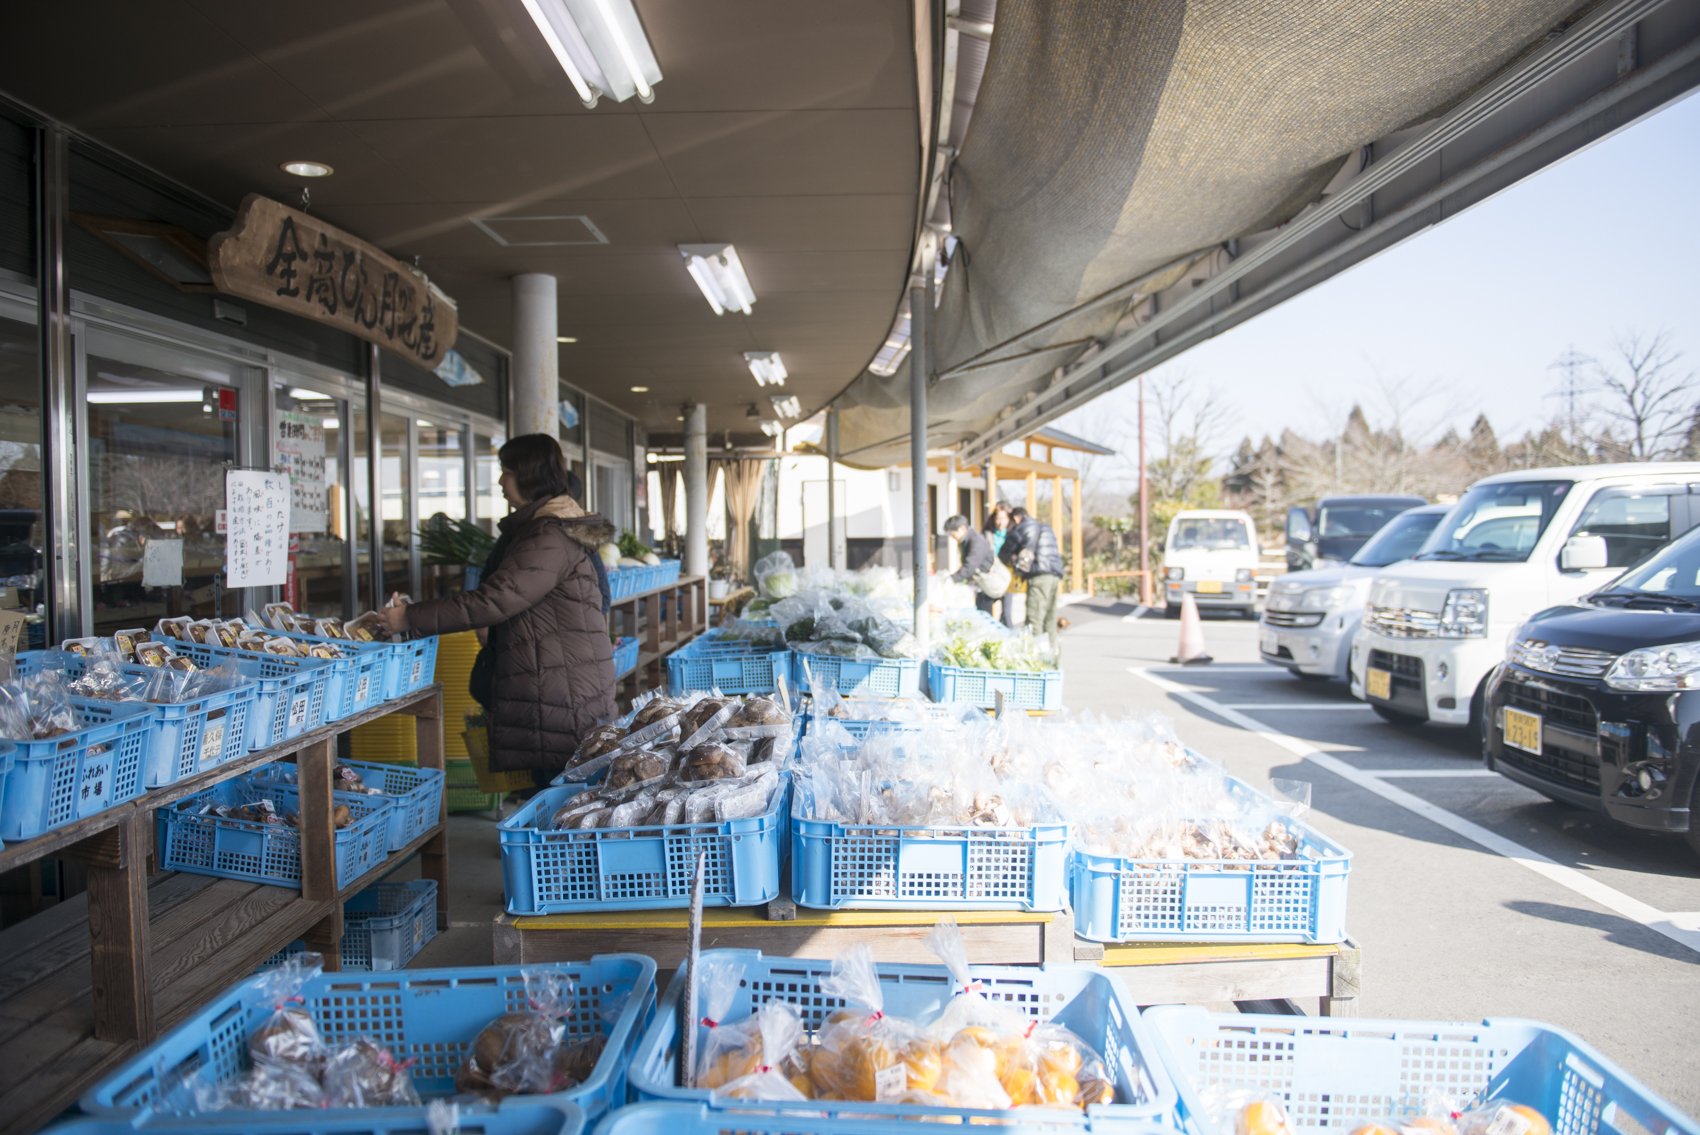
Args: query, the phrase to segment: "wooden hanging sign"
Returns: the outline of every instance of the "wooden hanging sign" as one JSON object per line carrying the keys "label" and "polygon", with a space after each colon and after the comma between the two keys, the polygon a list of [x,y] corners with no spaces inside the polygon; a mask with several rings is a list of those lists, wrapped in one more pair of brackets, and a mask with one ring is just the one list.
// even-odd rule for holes
{"label": "wooden hanging sign", "polygon": [[311,318],[367,339],[428,370],[434,369],[457,338],[459,318],[454,302],[413,269],[354,236],[271,199],[253,193],[244,199],[232,229],[213,235],[207,246],[209,272],[219,291]]}

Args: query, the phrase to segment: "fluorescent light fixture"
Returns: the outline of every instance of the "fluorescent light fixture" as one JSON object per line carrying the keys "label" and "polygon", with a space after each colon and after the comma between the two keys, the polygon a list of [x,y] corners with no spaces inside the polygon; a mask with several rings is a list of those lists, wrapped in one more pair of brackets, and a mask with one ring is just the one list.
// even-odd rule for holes
{"label": "fluorescent light fixture", "polygon": [[776,413],[782,418],[795,418],[800,417],[801,412],[799,400],[794,396],[771,395],[770,400]]}
{"label": "fluorescent light fixture", "polygon": [[557,342],[563,344],[574,344],[578,341],[576,337],[568,336],[557,336]]}
{"label": "fluorescent light fixture", "polygon": [[329,396],[309,389],[297,387],[290,387],[287,393],[290,398],[300,401],[320,401],[329,400]]}
{"label": "fluorescent light fixture", "polygon": [[287,173],[297,176],[311,178],[327,177],[334,173],[333,168],[327,164],[313,161],[299,160],[282,162],[280,168]]}
{"label": "fluorescent light fixture", "polygon": [[649,392],[649,387],[642,385],[635,385],[630,387],[630,391],[634,393],[645,393]]}
{"label": "fluorescent light fixture", "polygon": [[744,352],[744,357],[748,366],[759,385],[784,385],[788,373],[777,352],[766,351],[762,352]]}
{"label": "fluorescent light fixture", "polygon": [[751,306],[756,298],[734,247],[729,244],[682,244],[677,247],[686,261],[688,271],[718,316],[728,310],[738,310],[751,315]]}
{"label": "fluorescent light fixture", "polygon": [[418,427],[431,428],[435,428],[432,422],[424,419],[416,419],[416,424]]}
{"label": "fluorescent light fixture", "polygon": [[191,389],[138,389],[131,390],[100,390],[87,392],[87,401],[92,404],[162,403],[187,403],[203,401],[203,390],[199,388]]}
{"label": "fluorescent light fixture", "polygon": [[663,77],[631,0],[520,0],[585,105],[593,108],[604,94],[622,102],[634,95],[647,104],[654,100],[654,87]]}
{"label": "fluorescent light fixture", "polygon": [[783,433],[785,427],[780,421],[763,421],[760,426],[762,432],[770,437],[777,438]]}
{"label": "fluorescent light fixture", "polygon": [[322,429],[332,430],[340,428],[340,423],[338,418],[332,417],[322,419]]}

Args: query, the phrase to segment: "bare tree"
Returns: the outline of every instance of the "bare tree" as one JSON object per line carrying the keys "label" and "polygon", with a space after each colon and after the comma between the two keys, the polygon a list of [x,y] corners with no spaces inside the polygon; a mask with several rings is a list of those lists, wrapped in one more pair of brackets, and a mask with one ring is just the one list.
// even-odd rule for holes
{"label": "bare tree", "polygon": [[1213,473],[1220,436],[1231,420],[1230,408],[1215,388],[1200,384],[1189,370],[1180,368],[1148,375],[1147,386],[1150,412],[1148,416],[1148,444],[1155,443],[1156,456],[1148,461],[1148,482],[1153,501],[1193,503],[1201,490],[1214,483]]}
{"label": "bare tree", "polygon": [[1600,440],[1607,451],[1616,450],[1627,460],[1648,461],[1677,455],[1684,451],[1695,402],[1696,375],[1677,366],[1683,354],[1673,348],[1668,330],[1651,336],[1632,330],[1615,338],[1615,356],[1608,360],[1590,360],[1599,390],[1608,397],[1601,411],[1612,424]]}

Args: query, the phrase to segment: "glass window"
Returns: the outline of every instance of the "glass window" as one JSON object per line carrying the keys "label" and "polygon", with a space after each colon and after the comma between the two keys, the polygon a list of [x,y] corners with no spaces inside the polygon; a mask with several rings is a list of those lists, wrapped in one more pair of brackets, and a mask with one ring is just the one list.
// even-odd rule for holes
{"label": "glass window", "polygon": [[[344,615],[344,582],[347,572],[347,478],[340,456],[344,400],[283,379],[274,389],[273,460],[291,471],[295,506],[291,515],[292,535],[296,535],[294,604],[297,610],[326,618]],[[313,454],[322,456],[322,465],[314,467]],[[314,473],[323,474],[316,483]]]}
{"label": "glass window", "polygon": [[606,464],[598,460],[594,467],[595,473],[593,509],[621,531],[631,527],[630,511],[629,472],[624,465]]}
{"label": "glass window", "polygon": [[217,530],[217,515],[224,505],[224,473],[237,459],[238,391],[207,379],[218,367],[186,358],[181,371],[161,370],[91,353],[87,360],[89,541],[94,551],[92,633],[105,636],[124,628],[150,627],[163,616],[228,617],[238,614],[238,596],[224,589],[224,535]]}
{"label": "glass window", "polygon": [[1608,567],[1627,568],[1639,563],[1668,543],[1671,537],[1669,497],[1663,493],[1649,494],[1627,489],[1607,489],[1598,491],[1586,504],[1571,536],[1601,536],[1607,541]]}
{"label": "glass window", "polygon": [[[418,506],[423,526],[437,522],[465,520],[468,514],[466,431],[457,425],[447,425],[420,418],[416,423],[417,439]],[[414,598],[433,598],[460,591],[464,576],[462,567],[437,564],[421,564],[421,595]]]}
{"label": "glass window", "polygon": [[1443,512],[1401,514],[1390,521],[1363,546],[1349,562],[1361,566],[1382,567],[1411,557],[1418,552],[1444,516]]}
{"label": "glass window", "polygon": [[1360,505],[1325,506],[1320,509],[1318,525],[1319,537],[1329,539],[1373,536],[1392,518],[1406,509],[1406,505],[1367,506]]}
{"label": "glass window", "polygon": [[[42,427],[36,326],[32,323],[0,318],[0,609],[24,610],[34,615],[46,598],[43,589],[43,487],[41,465]],[[44,623],[37,617],[28,626],[28,647],[44,646]]]}
{"label": "glass window", "polygon": [[1188,550],[1212,550],[1245,549],[1252,547],[1245,522],[1237,518],[1213,518],[1185,518],[1174,521],[1170,536],[1170,549],[1175,551]]}
{"label": "glass window", "polygon": [[1567,481],[1485,483],[1473,487],[1462,497],[1414,559],[1469,560],[1516,562],[1525,561],[1573,484]]}
{"label": "glass window", "polygon": [[357,613],[369,609],[372,597],[370,565],[371,531],[370,475],[369,468],[369,433],[365,406],[351,407],[350,421],[351,491],[354,502],[354,531],[357,586],[354,604]]}
{"label": "glass window", "polygon": [[386,599],[393,592],[409,593],[413,590],[412,575],[413,526],[411,493],[412,473],[409,459],[411,418],[383,414],[380,421],[381,449],[380,469],[382,564],[383,595]]}
{"label": "glass window", "polygon": [[1630,596],[1637,592],[1684,598],[1700,606],[1700,531],[1692,531],[1687,535],[1657,552],[1649,561],[1619,577],[1613,584],[1597,594],[1596,601],[1601,597]]}
{"label": "glass window", "polygon": [[493,534],[496,532],[496,522],[508,514],[509,508],[499,486],[500,470],[497,454],[506,439],[500,435],[492,436],[478,434],[474,436],[475,520],[484,530]]}

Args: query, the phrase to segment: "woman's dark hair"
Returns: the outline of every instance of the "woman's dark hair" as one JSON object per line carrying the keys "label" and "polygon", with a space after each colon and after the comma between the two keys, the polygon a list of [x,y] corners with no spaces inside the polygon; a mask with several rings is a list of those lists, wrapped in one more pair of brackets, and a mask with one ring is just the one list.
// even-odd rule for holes
{"label": "woman's dark hair", "polygon": [[570,471],[557,440],[547,434],[535,433],[512,438],[498,450],[498,460],[503,469],[514,474],[519,492],[528,501],[544,497],[556,497],[564,494],[580,499],[583,491],[583,480]]}

